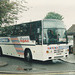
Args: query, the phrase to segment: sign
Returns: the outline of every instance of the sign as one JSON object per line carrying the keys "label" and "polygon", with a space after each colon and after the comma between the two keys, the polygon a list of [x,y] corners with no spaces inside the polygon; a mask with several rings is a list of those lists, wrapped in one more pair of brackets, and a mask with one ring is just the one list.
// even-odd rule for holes
{"label": "sign", "polygon": [[29,38],[25,37],[24,38],[20,38],[20,42],[24,42],[22,43],[26,42],[29,42]]}
{"label": "sign", "polygon": [[0,38],[0,42],[9,42],[10,41],[9,38]]}

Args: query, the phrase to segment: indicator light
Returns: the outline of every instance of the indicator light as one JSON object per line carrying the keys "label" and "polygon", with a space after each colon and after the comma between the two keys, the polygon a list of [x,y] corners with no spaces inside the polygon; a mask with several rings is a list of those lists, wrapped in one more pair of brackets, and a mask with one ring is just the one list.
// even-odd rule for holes
{"label": "indicator light", "polygon": [[68,50],[69,52],[69,49]]}
{"label": "indicator light", "polygon": [[46,53],[49,53],[49,51],[46,51]]}

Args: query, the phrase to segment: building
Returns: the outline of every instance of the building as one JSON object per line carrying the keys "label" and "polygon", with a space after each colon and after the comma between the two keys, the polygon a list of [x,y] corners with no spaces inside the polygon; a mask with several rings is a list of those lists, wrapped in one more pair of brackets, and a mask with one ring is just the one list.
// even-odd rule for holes
{"label": "building", "polygon": [[68,36],[69,35],[73,35],[73,52],[75,55],[75,24],[73,24],[67,31]]}

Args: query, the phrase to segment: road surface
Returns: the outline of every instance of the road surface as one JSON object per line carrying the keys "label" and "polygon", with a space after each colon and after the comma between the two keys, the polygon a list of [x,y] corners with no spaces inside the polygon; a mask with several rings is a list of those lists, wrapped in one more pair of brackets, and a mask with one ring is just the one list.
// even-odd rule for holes
{"label": "road surface", "polygon": [[[30,75],[34,75],[36,73],[40,75],[42,75],[41,73],[43,73],[43,75],[45,75],[49,74],[47,75],[50,75],[50,73],[53,75],[67,75],[72,74],[73,75],[74,74],[75,75],[75,64],[68,63],[60,60],[53,60],[53,62],[49,61],[44,62],[40,61],[35,61],[35,60],[31,62],[27,62],[23,60],[25,59],[12,57],[6,56],[1,56],[0,59],[0,61],[7,62],[8,64],[8,65],[1,67],[0,68],[0,72],[4,72],[19,73],[28,73],[29,74],[30,72]],[[48,73],[46,74],[44,73]]]}

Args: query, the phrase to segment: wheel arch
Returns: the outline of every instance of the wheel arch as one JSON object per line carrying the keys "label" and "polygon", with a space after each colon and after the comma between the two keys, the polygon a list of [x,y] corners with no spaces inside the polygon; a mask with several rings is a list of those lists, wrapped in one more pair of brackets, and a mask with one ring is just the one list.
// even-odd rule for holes
{"label": "wheel arch", "polygon": [[0,45],[0,50],[2,56],[3,54],[3,52],[1,47]]}
{"label": "wheel arch", "polygon": [[[27,48],[25,48],[24,53],[24,58],[27,51],[30,51],[31,53],[32,56],[32,53],[31,49]],[[33,58],[34,57],[32,57],[32,58]]]}

